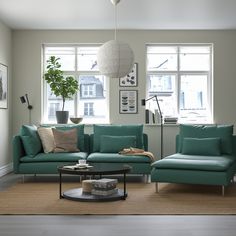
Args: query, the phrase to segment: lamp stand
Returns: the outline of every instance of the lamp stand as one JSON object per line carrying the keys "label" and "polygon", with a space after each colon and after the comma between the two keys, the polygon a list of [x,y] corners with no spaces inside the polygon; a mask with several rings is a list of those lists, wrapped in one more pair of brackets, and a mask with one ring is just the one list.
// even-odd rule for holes
{"label": "lamp stand", "polygon": [[147,103],[145,102],[148,101],[154,98],[155,98],[157,104],[159,115],[160,113],[160,135],[161,151],[161,160],[163,157],[163,117],[160,107],[159,102],[157,96],[158,95],[155,95],[147,99],[142,99],[141,102],[143,106]]}

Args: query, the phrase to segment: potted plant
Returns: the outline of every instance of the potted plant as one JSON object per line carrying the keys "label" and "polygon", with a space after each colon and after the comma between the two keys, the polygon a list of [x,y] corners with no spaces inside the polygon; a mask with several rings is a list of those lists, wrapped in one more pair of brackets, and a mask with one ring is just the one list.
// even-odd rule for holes
{"label": "potted plant", "polygon": [[47,61],[47,64],[46,71],[44,74],[44,78],[49,85],[53,94],[57,97],[61,97],[62,99],[62,110],[60,111],[56,111],[57,124],[58,123],[64,123],[64,124],[68,122],[69,115],[69,111],[64,111],[65,100],[71,98],[79,90],[79,84],[77,80],[74,77],[70,76],[65,77],[63,71],[59,68],[61,68],[61,64],[59,62],[60,58],[56,58],[55,56],[51,56]]}

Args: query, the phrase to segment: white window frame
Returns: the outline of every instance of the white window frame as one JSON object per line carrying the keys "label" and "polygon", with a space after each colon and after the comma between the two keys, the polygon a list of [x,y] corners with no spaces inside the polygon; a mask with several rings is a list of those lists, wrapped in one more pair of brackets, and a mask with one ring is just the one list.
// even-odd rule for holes
{"label": "white window frame", "polygon": [[[187,120],[183,120],[179,117],[180,103],[181,80],[181,75],[207,75],[207,92],[208,98],[207,96],[209,115],[207,123],[211,124],[212,122],[213,124],[213,44],[201,44],[203,43],[197,44],[199,43],[193,44],[162,44],[156,43],[154,44],[146,44],[146,74],[147,82],[146,93],[148,97],[149,95],[149,83],[148,76],[151,75],[175,75],[176,77],[175,85],[176,100],[175,98],[176,104],[177,116],[180,118],[178,122],[181,123],[192,123]],[[205,46],[210,48],[210,60],[209,71],[193,71],[195,70],[187,71],[180,71],[180,47],[184,47],[185,46],[189,47],[200,46]],[[148,71],[147,59],[148,51],[148,47],[151,47],[149,46],[153,47],[157,46],[158,47],[162,46],[165,47],[177,47],[177,71]]]}
{"label": "white window frame", "polygon": [[[79,47],[98,47],[102,45],[100,44],[52,44],[48,43],[46,44],[42,44],[42,59],[41,63],[42,67],[41,72],[42,70],[42,77],[41,75],[42,81],[41,85],[42,87],[42,104],[41,108],[42,112],[42,116],[41,119],[43,123],[50,123],[47,119],[47,103],[48,99],[47,88],[48,84],[47,83],[43,77],[43,75],[45,72],[44,64],[45,60],[45,47],[75,47],[75,70],[73,71],[63,71],[65,76],[74,76],[75,78],[79,78],[79,76],[86,75],[100,75],[98,71],[81,71],[77,70],[77,54],[78,56],[77,49]],[[106,118],[94,118],[94,120],[90,120],[86,122],[85,123],[83,119],[83,123],[88,124],[108,124],[110,123],[109,106],[109,90],[108,81],[107,77],[105,77],[106,83],[106,109],[107,111]],[[79,100],[80,94],[79,96],[80,90],[78,93],[74,95],[74,100],[78,101],[74,103],[74,108],[75,114],[78,114],[78,109],[80,101],[80,98]]]}

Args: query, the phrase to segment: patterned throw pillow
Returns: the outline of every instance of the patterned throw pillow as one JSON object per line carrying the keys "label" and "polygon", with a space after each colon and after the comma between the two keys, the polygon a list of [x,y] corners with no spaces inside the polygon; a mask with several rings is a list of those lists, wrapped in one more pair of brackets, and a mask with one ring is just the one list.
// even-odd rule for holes
{"label": "patterned throw pillow", "polygon": [[55,142],[55,147],[54,152],[78,152],[79,150],[77,147],[77,138],[78,140],[77,134],[77,130],[76,128],[68,130],[60,130],[53,128],[52,129],[53,133]]}

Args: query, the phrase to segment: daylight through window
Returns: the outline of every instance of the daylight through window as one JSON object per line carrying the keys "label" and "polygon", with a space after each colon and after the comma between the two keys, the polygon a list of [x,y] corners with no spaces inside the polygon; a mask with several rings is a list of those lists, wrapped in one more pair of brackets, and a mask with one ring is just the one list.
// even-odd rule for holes
{"label": "daylight through window", "polygon": [[[70,99],[66,100],[65,109],[69,111],[70,117],[83,117],[83,123],[108,123],[107,89],[105,76],[99,74],[97,63],[97,53],[99,46],[70,45],[66,46],[54,45],[44,45],[44,64],[43,68],[46,69],[46,62],[50,56],[55,56],[60,58],[61,68],[64,72],[64,76],[74,76],[79,81],[80,89],[76,96]],[[49,85],[44,80],[44,122],[52,123],[56,122],[55,112],[61,109],[62,105],[62,101],[61,97],[57,97],[51,93]]]}
{"label": "daylight through window", "polygon": [[[212,123],[212,45],[205,45],[201,44],[193,45],[164,45],[156,44],[154,45],[147,45],[147,87],[148,97],[155,95],[157,95],[160,102],[161,109],[164,117],[177,117],[179,123]],[[147,104],[147,108],[155,112],[155,102],[152,101]]]}

